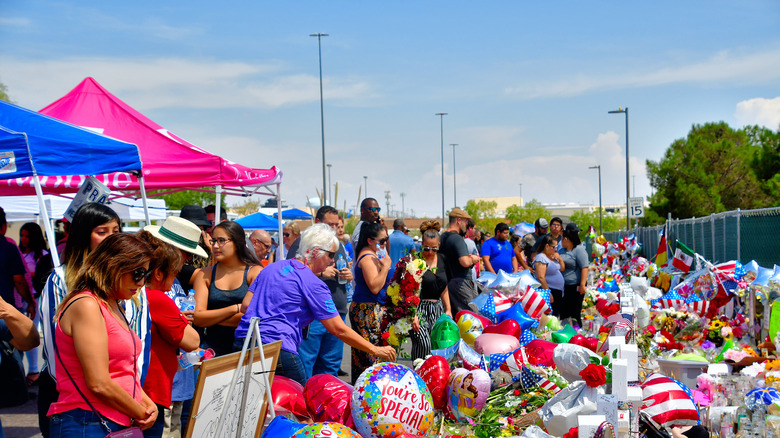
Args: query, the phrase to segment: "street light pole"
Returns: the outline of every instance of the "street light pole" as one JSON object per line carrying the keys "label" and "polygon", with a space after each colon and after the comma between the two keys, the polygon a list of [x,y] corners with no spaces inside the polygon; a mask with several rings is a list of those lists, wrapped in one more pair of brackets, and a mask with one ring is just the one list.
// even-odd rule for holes
{"label": "street light pole", "polygon": [[602,203],[602,199],[601,176],[601,169],[600,165],[595,165],[588,168],[591,169],[598,169],[599,189],[599,225],[600,223],[599,231],[599,235],[603,235],[603,220]]}
{"label": "street light pole", "polygon": [[453,190],[454,202],[453,207],[457,207],[456,185],[456,177],[455,156],[455,147],[459,144],[450,144],[451,147],[452,145],[453,161]]}
{"label": "street light pole", "polygon": [[520,203],[520,207],[523,207],[523,203],[522,192],[522,183],[517,184],[519,185]]}
{"label": "street light pole", "polygon": [[367,176],[363,176],[364,180],[364,188],[365,194],[364,198],[366,198],[368,197],[367,186]]}
{"label": "street light pole", "polygon": [[322,177],[323,197],[326,197],[326,181],[325,170],[326,166],[325,149],[324,124],[324,101],[323,97],[322,74],[322,67],[321,44],[321,37],[326,37],[330,35],[321,33],[314,34],[310,34],[311,37],[318,37],[319,66],[319,74],[321,106],[321,124],[322,146]]}
{"label": "street light pole", "polygon": [[630,220],[629,201],[629,197],[630,193],[629,188],[630,184],[629,179],[629,108],[628,107],[624,108],[619,108],[618,110],[608,111],[609,114],[616,114],[623,113],[625,114],[626,132],[626,207],[627,231],[630,230]]}
{"label": "street light pole", "polygon": [[405,205],[404,203],[406,194],[405,192],[401,192],[400,194],[402,201],[402,208],[401,215],[403,219],[405,216]]}
{"label": "street light pole", "polygon": [[441,192],[442,200],[442,224],[444,224],[445,218],[445,203],[444,180],[444,154],[443,145],[444,147],[443,138],[443,116],[448,115],[448,113],[440,112],[434,115],[440,116],[441,136],[441,160],[442,194]]}
{"label": "street light pole", "polygon": [[332,164],[329,163],[325,166],[327,166],[328,176],[328,195],[327,193],[328,201],[324,204],[330,205],[334,203],[332,190],[331,170]]}

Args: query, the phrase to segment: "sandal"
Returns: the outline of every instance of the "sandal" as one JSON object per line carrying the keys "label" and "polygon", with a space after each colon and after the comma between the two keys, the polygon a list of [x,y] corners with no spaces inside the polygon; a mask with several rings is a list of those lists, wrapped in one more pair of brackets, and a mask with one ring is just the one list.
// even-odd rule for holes
{"label": "sandal", "polygon": [[37,373],[31,373],[27,374],[26,381],[28,387],[30,387],[34,386],[38,384],[38,380],[40,376],[40,374],[36,372]]}

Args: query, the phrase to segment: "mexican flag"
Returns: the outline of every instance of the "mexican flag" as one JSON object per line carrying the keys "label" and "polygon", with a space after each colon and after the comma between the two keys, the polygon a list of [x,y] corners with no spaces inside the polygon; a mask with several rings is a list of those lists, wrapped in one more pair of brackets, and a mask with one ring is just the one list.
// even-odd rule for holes
{"label": "mexican flag", "polygon": [[694,261],[694,252],[680,241],[676,241],[677,246],[672,264],[676,268],[681,270],[686,273],[689,271]]}

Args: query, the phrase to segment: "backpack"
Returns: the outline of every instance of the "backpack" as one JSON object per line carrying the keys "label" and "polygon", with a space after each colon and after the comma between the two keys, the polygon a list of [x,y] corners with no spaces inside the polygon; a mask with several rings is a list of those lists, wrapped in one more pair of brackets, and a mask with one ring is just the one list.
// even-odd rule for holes
{"label": "backpack", "polygon": [[0,341],[0,379],[3,383],[0,387],[0,408],[4,408],[18,406],[27,402],[29,398],[23,362],[23,356],[21,352],[8,342],[4,341]]}

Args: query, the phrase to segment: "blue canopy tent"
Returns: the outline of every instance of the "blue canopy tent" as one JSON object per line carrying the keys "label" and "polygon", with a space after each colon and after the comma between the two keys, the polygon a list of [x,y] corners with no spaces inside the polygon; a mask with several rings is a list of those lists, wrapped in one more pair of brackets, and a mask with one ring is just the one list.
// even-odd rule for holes
{"label": "blue canopy tent", "polygon": [[277,220],[261,212],[257,212],[250,215],[235,220],[235,222],[242,226],[246,230],[253,230],[257,229],[270,230],[278,230],[279,226]]}
{"label": "blue canopy tent", "polygon": [[[311,219],[312,215],[301,210],[296,208],[292,208],[284,211],[282,211],[282,219],[287,220],[296,220]],[[274,218],[278,218],[278,213],[273,213]]]}
{"label": "blue canopy tent", "polygon": [[[88,130],[0,100],[0,185],[6,184],[11,189],[9,180],[17,178],[32,178],[48,238],[51,243],[56,241],[44,203],[40,177],[61,177],[65,175],[99,175],[115,172],[140,172],[142,165],[139,152],[136,145],[113,139]],[[59,265],[58,252],[53,251],[52,256],[55,267]]]}

